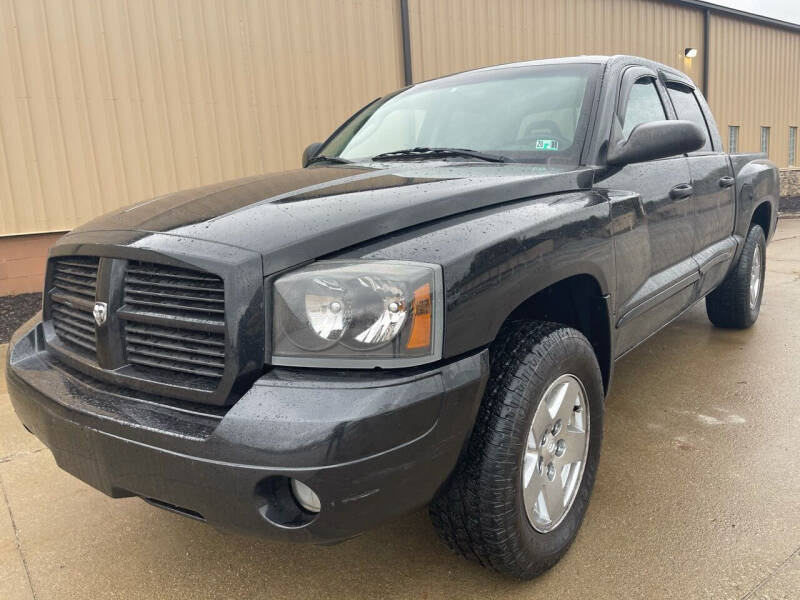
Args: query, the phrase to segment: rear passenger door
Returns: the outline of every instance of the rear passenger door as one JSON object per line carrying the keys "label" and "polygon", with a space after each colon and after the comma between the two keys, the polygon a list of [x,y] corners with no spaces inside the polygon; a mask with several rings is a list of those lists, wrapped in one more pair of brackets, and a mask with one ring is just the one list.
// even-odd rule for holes
{"label": "rear passenger door", "polygon": [[706,133],[706,143],[702,148],[688,155],[688,162],[694,195],[694,236],[693,253],[698,263],[702,277],[700,296],[704,295],[718,284],[724,276],[728,265],[735,252],[735,242],[732,237],[735,214],[734,180],[728,157],[723,152],[717,136],[711,136],[712,127],[706,121],[696,90],[685,82],[667,80],[666,85],[669,97],[678,119],[692,121]]}
{"label": "rear passenger door", "polygon": [[[616,347],[619,354],[625,352],[667,323],[696,299],[696,283],[699,276],[696,263],[692,257],[694,246],[694,214],[693,193],[687,160],[683,154],[673,157],[633,164],[609,172],[606,178],[595,182],[598,187],[633,192],[638,195],[639,210],[635,222],[629,222],[629,210],[626,219],[613,219],[617,278],[617,290],[615,302],[617,334]],[[612,132],[613,141],[625,140],[635,126],[648,121],[664,120],[673,116],[667,93],[653,70],[639,66],[632,66],[623,74],[617,109],[620,128]],[[612,218],[615,208],[612,202]]]}

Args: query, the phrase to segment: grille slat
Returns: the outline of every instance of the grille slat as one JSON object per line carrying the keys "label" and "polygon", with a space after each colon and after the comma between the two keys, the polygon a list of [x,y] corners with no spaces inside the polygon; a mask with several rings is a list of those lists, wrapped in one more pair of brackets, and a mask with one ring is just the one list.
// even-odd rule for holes
{"label": "grille slat", "polygon": [[224,365],[224,357],[216,359],[209,357],[194,355],[190,353],[179,351],[164,350],[149,344],[146,346],[128,342],[128,355],[140,355],[152,358],[161,359],[191,366],[197,365],[198,366],[216,368],[220,369],[220,376]]}
{"label": "grille slat", "polygon": [[54,258],[52,285],[50,296],[51,315],[56,334],[64,344],[82,352],[87,352],[96,359],[96,337],[94,321],[90,309],[96,294],[96,283],[99,257],[77,257]]}
{"label": "grille slat", "polygon": [[170,293],[153,291],[135,290],[129,290],[129,294],[140,296],[148,297],[156,301],[162,300],[166,302],[181,301],[196,303],[204,303],[224,305],[224,299],[221,297],[205,296],[193,294],[186,294],[182,292],[176,293]]}
{"label": "grille slat", "polygon": [[83,331],[90,335],[94,335],[95,329],[90,319],[86,319],[85,316],[77,312],[68,311],[57,305],[53,307],[53,312],[61,317],[57,321],[59,324],[64,323]]}
{"label": "grille slat", "polygon": [[141,276],[169,279],[180,279],[193,281],[210,283],[222,290],[222,282],[220,278],[214,275],[201,273],[177,267],[172,267],[147,263],[134,263],[132,262],[128,269],[128,274],[143,275]]}
{"label": "grille slat", "polygon": [[173,290],[176,289],[191,291],[217,291],[221,294],[224,290],[214,282],[213,287],[205,285],[199,282],[188,282],[180,280],[171,281],[167,283],[161,280],[154,278],[147,279],[138,277],[129,274],[127,281],[133,284],[148,286],[155,288],[161,288]]}
{"label": "grille slat", "polygon": [[[202,313],[206,312],[208,313],[224,315],[224,308],[210,307],[197,302],[186,301],[180,303],[175,297],[171,298],[167,301],[145,300],[126,294],[125,299],[126,304],[137,306],[160,308],[164,310],[165,314],[169,314],[173,311],[180,311]],[[130,294],[135,294],[138,292],[130,292]]]}
{"label": "grille slat", "polygon": [[179,329],[170,329],[159,327],[152,327],[132,322],[128,322],[127,327],[127,333],[138,334],[173,340],[178,337],[190,343],[201,344],[219,347],[221,353],[224,353],[224,343],[221,336],[210,335],[194,331]]}
{"label": "grille slat", "polygon": [[95,285],[90,286],[78,282],[70,281],[58,276],[57,275],[54,279],[55,284],[61,289],[94,299],[95,297]]}
{"label": "grille slat", "polygon": [[72,339],[76,338],[81,339],[84,343],[89,344],[93,347],[95,343],[95,339],[94,335],[85,332],[80,329],[64,323],[60,323],[55,326],[57,333],[67,335]]}
{"label": "grille slat", "polygon": [[55,269],[55,273],[66,275],[79,277],[87,280],[94,281],[96,278],[96,273],[91,268],[87,267],[66,266],[60,263],[57,263]]}
{"label": "grille slat", "polygon": [[[221,377],[221,373],[219,372],[203,368],[192,368],[184,366],[176,366],[178,365],[170,367],[170,370],[204,377],[208,377],[217,379]],[[164,367],[162,362],[158,360],[151,360],[150,359],[135,357],[129,358],[129,362],[133,364],[140,365],[153,368],[159,371],[162,371]]]}
{"label": "grille slat", "polygon": [[96,346],[94,343],[86,341],[85,339],[77,336],[75,336],[68,332],[56,327],[56,331],[58,332],[59,336],[62,340],[78,346],[82,348],[91,352],[96,352]]}
{"label": "grille slat", "polygon": [[175,342],[160,341],[165,338],[150,338],[142,336],[134,335],[129,332],[127,338],[129,344],[145,345],[164,350],[173,350],[181,352],[186,352],[188,351],[205,356],[219,358],[220,362],[224,364],[224,349],[215,350],[211,347],[198,344],[187,344],[181,345]]}
{"label": "grille slat", "polygon": [[[124,297],[125,309],[119,313],[126,322],[126,354],[129,363],[143,367],[159,376],[168,377],[177,373],[190,374],[204,379],[205,385],[218,383],[225,370],[224,303],[224,285],[221,278],[212,274],[171,266],[131,261],[126,272]],[[193,321],[205,321],[220,331],[199,331],[189,324]],[[131,320],[135,314],[148,316],[147,323]]]}

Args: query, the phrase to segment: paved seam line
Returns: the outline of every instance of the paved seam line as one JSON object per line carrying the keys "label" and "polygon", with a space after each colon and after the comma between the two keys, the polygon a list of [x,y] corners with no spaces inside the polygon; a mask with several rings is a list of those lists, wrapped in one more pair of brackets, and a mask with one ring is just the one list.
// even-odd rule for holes
{"label": "paved seam line", "polygon": [[44,450],[44,448],[39,448],[34,450],[28,451],[19,452],[4,456],[0,457],[0,464],[6,463],[18,457],[26,456],[38,453]]}
{"label": "paved seam line", "polygon": [[771,579],[780,572],[781,569],[795,556],[800,552],[800,546],[799,546],[769,574],[756,584],[756,586],[743,596],[742,596],[740,600],[748,600]]}
{"label": "paved seam line", "polygon": [[30,591],[34,600],[37,600],[37,595],[33,587],[28,565],[21,548],[21,543],[19,538],[18,531],[13,515],[5,488],[1,478],[0,479],[0,492],[2,492],[2,496],[10,518],[15,538],[15,545],[22,561],[26,576]]}
{"label": "paved seam line", "polygon": [[773,238],[772,242],[777,242],[789,240],[797,239],[800,235],[793,235],[795,236],[791,236],[783,238]]}

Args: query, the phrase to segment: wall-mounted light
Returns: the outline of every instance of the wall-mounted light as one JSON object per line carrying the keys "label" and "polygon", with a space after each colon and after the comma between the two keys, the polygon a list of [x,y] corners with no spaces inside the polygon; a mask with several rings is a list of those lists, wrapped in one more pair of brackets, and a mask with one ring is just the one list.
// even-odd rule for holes
{"label": "wall-mounted light", "polygon": [[684,54],[686,58],[693,58],[697,56],[698,54],[698,49],[696,48],[685,48]]}

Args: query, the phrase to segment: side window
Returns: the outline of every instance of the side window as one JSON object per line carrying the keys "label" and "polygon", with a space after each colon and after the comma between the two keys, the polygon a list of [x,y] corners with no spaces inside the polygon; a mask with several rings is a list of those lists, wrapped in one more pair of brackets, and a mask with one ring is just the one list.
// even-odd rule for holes
{"label": "side window", "polygon": [[623,135],[625,140],[636,126],[642,123],[667,119],[653,79],[649,78],[643,78],[636,81],[631,89],[626,108],[623,123]]}
{"label": "side window", "polygon": [[678,119],[683,120],[691,121],[701,128],[705,135],[705,145],[698,151],[712,151],[712,147],[707,123],[692,89],[688,87],[679,84],[669,83],[667,86],[669,96],[675,109]]}

